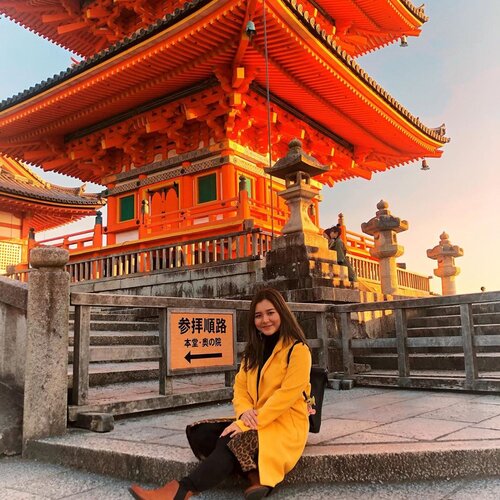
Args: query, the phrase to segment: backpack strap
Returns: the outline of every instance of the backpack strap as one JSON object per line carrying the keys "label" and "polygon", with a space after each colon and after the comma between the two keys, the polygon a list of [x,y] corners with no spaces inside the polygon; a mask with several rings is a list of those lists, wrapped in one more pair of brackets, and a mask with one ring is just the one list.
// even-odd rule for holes
{"label": "backpack strap", "polygon": [[[298,340],[297,339],[291,347],[290,347],[287,358],[287,367],[289,364],[291,355],[294,348],[297,344],[299,344],[303,343],[302,341]],[[310,399],[306,393],[307,392],[303,391],[303,395],[304,399],[306,402],[310,400]]]}
{"label": "backpack strap", "polygon": [[296,344],[302,343],[302,341],[298,340],[297,339],[291,347],[290,347],[287,358],[287,365],[289,365],[291,355],[294,348]]}

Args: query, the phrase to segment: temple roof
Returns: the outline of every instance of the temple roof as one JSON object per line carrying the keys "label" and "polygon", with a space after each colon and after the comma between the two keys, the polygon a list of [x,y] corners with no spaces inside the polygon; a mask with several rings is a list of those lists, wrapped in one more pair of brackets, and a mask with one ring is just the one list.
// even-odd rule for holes
{"label": "temple roof", "polygon": [[33,212],[33,227],[38,231],[49,229],[77,220],[90,215],[95,215],[95,211],[104,205],[104,201],[99,195],[84,193],[85,185],[75,188],[63,187],[46,182],[25,165],[1,154],[0,156],[0,208],[6,211],[15,212]]}
{"label": "temple roof", "polygon": [[[164,15],[177,9],[184,9],[188,2],[184,3],[180,0],[122,0],[118,3],[114,0],[67,0],[63,3],[59,0],[0,0],[0,11],[15,22],[45,38],[84,57],[88,57],[120,40],[132,35],[133,31],[146,28]],[[324,25],[328,33],[332,34],[331,28],[335,25],[337,43],[342,44],[352,57],[378,48],[394,41],[403,35],[418,36],[420,27],[428,19],[424,13],[423,7],[417,7],[409,0],[293,0],[294,6]]]}
{"label": "temple roof", "polygon": [[[398,40],[403,36],[419,36],[421,27],[428,19],[424,12],[424,6],[417,7],[409,0],[317,0],[313,5],[319,5],[334,19],[336,28],[335,37],[335,42],[354,57],[377,49]],[[303,13],[309,19],[313,18],[316,22],[321,22],[318,15],[314,15],[309,7],[309,13],[305,7]],[[286,0],[296,9],[300,11],[300,2],[296,0]]]}
{"label": "temple roof", "polygon": [[[118,114],[191,86],[213,76],[214,67],[233,64],[247,14],[241,1],[231,0],[212,2],[195,0],[156,23],[56,76],[0,103],[0,131],[3,137],[0,149],[20,158],[28,143],[41,140],[42,135],[64,137]],[[380,165],[374,170],[383,170],[382,163],[392,166],[427,156],[441,156],[439,149],[447,140],[443,126],[433,129],[423,124],[367,74],[312,18],[308,18],[293,0],[270,0],[268,6],[270,75],[271,89],[275,95],[333,132],[342,136],[358,150],[358,157],[371,155],[371,161]],[[262,26],[258,24],[258,32],[237,63],[250,68],[264,68],[264,58]],[[255,82],[265,86],[264,72],[256,70]]]}

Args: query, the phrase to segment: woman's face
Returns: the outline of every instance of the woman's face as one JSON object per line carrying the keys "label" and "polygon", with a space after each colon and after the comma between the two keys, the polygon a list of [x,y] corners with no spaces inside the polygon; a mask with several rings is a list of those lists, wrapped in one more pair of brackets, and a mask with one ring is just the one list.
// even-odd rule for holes
{"label": "woman's face", "polygon": [[265,299],[256,304],[254,321],[256,329],[266,336],[272,335],[279,330],[281,323],[281,319],[273,304],[269,300]]}

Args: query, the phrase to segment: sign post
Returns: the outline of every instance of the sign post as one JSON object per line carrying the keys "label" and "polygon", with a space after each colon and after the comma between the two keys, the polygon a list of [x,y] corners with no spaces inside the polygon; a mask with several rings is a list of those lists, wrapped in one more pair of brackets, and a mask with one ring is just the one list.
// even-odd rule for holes
{"label": "sign post", "polygon": [[167,318],[167,375],[221,371],[231,371],[236,369],[236,312],[232,310],[190,309],[168,309]]}

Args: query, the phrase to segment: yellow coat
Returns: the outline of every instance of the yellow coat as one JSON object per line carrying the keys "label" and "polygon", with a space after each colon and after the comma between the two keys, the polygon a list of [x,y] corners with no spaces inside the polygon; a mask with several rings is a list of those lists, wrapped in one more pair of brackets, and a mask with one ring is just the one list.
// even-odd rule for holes
{"label": "yellow coat", "polygon": [[[283,480],[284,476],[293,468],[301,456],[306,444],[309,428],[307,406],[302,392],[310,393],[310,382],[311,356],[308,346],[297,343],[292,352],[288,366],[287,358],[291,343],[283,346],[283,339],[280,338],[271,355],[261,370],[259,387],[257,396],[257,368],[247,372],[240,368],[235,380],[233,405],[237,419],[245,411],[252,408],[257,410],[259,450],[258,455],[258,465],[261,484],[273,487]],[[243,431],[249,430],[241,420],[235,421]]]}

